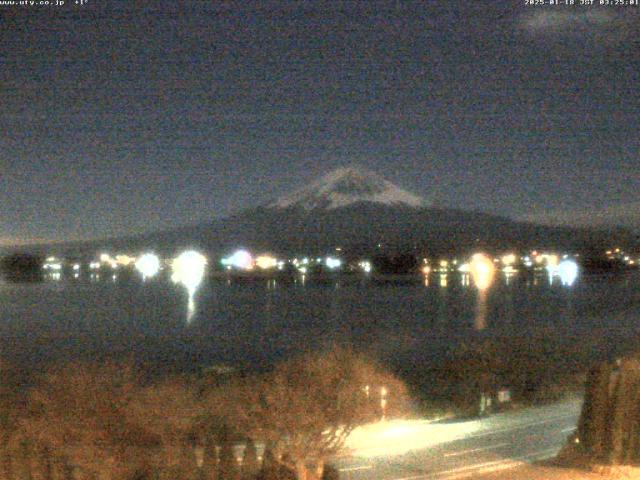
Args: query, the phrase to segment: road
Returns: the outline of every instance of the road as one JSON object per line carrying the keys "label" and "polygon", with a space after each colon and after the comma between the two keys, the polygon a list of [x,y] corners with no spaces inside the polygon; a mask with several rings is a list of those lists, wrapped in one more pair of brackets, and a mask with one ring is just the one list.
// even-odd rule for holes
{"label": "road", "polygon": [[568,400],[556,404],[497,414],[482,419],[467,421],[390,421],[364,427],[354,432],[349,441],[350,455],[338,461],[342,480],[410,480],[478,478],[483,474],[511,468],[555,456],[576,426],[582,402],[581,400]]}

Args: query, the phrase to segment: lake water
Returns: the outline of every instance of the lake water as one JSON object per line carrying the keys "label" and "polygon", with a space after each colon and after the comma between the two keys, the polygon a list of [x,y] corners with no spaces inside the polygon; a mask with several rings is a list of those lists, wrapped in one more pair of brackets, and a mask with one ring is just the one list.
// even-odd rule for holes
{"label": "lake water", "polygon": [[483,299],[474,286],[463,286],[459,275],[450,275],[444,287],[438,276],[431,276],[429,284],[380,284],[345,281],[316,284],[312,282],[289,284],[264,280],[241,284],[211,279],[206,280],[195,295],[195,315],[187,322],[187,293],[166,278],[143,282],[135,278],[112,280],[72,280],[50,281],[38,284],[0,284],[0,346],[4,355],[23,365],[38,369],[54,361],[133,357],[151,364],[159,370],[189,370],[215,364],[258,369],[304,348],[320,346],[334,342],[351,344],[395,364],[415,365],[442,358],[462,343],[479,338],[544,334],[559,344],[583,345],[595,356],[626,348],[640,331],[640,275],[636,273],[616,276],[582,276],[570,287],[550,283],[545,277],[527,280],[515,278],[508,283],[502,278],[496,280]]}

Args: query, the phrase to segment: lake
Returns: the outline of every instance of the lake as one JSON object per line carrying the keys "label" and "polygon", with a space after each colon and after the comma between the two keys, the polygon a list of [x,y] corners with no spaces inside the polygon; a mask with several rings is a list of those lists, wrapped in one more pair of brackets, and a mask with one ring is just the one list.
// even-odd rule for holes
{"label": "lake", "polygon": [[395,365],[420,365],[442,359],[462,343],[484,338],[543,335],[558,344],[588,348],[593,359],[629,348],[640,331],[640,275],[636,272],[617,276],[581,276],[572,287],[549,283],[547,277],[499,279],[482,295],[472,284],[465,286],[459,275],[449,275],[445,287],[439,275],[431,275],[428,283],[376,283],[355,281],[288,283],[264,280],[238,283],[207,278],[195,294],[195,311],[187,322],[187,293],[164,277],[143,282],[135,277],[92,281],[88,279],[51,281],[35,284],[0,284],[0,345],[5,356],[27,368],[39,369],[56,361],[131,358],[148,363],[158,370],[190,370],[218,364],[257,370],[305,348],[345,342]]}

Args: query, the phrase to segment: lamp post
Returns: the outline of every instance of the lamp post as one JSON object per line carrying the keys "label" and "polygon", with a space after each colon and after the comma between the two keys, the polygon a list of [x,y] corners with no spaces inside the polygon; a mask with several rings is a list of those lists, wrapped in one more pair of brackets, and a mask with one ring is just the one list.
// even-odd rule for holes
{"label": "lamp post", "polygon": [[386,387],[382,386],[380,390],[380,404],[382,412],[382,421],[384,421],[386,417],[387,395],[388,392]]}

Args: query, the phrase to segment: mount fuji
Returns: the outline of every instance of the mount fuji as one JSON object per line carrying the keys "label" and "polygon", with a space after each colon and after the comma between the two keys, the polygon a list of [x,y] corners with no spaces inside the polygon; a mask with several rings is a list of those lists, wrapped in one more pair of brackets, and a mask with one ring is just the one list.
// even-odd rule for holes
{"label": "mount fuji", "polygon": [[159,253],[173,253],[184,248],[199,248],[213,255],[225,254],[239,247],[249,248],[256,252],[271,252],[281,254],[325,254],[340,246],[346,252],[357,254],[375,254],[381,251],[417,251],[433,254],[446,254],[484,249],[493,250],[539,248],[582,250],[593,248],[601,250],[615,239],[624,244],[636,240],[625,232],[610,230],[541,225],[476,211],[434,207],[422,198],[395,185],[375,173],[363,168],[351,166],[336,169],[318,179],[271,202],[230,216],[195,225],[130,237],[69,245],[61,251],[92,252],[102,248],[135,251],[152,249]]}
{"label": "mount fuji", "polygon": [[323,209],[330,210],[347,206],[362,202],[393,206],[424,207],[428,206],[424,199],[400,188],[373,172],[356,166],[338,168],[328,173],[316,181],[289,194],[283,196],[267,206],[274,208],[280,208],[299,207],[305,210]]}

